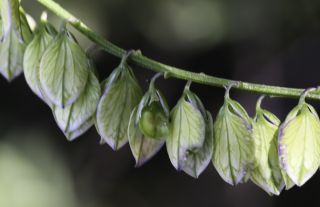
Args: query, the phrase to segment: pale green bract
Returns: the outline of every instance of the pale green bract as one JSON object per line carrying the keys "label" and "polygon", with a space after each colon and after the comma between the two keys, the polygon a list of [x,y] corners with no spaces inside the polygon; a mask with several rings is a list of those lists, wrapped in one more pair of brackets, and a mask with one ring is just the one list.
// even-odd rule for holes
{"label": "pale green bract", "polygon": [[127,131],[130,117],[131,113],[136,105],[138,104],[142,96],[142,92],[140,86],[135,78],[131,68],[127,64],[126,62],[122,62],[111,74],[108,79],[105,89],[101,98],[98,105],[96,119],[96,126],[99,133],[101,137],[101,143],[107,143],[112,149],[117,150],[124,146],[128,141],[128,135]]}
{"label": "pale green bract", "polygon": [[24,73],[26,81],[33,92],[40,98],[48,104],[51,105],[51,104],[47,97],[46,98],[44,94],[42,91],[39,76],[39,71],[40,61],[43,54],[43,53],[56,33],[54,29],[50,25],[43,23],[42,23],[35,33],[35,35],[33,39],[27,47],[25,51],[23,63]]}
{"label": "pale green bract", "polygon": [[257,105],[255,118],[253,120],[253,134],[252,132],[254,155],[254,167],[251,173],[251,180],[265,191],[270,194],[279,195],[284,186],[284,183],[279,162],[277,147],[277,142],[278,128],[280,124],[280,120],[274,115],[270,112],[266,110],[260,108],[261,99],[259,100]]}
{"label": "pale green bract", "polygon": [[81,134],[89,128],[92,124],[92,117],[94,116],[99,100],[101,94],[101,90],[100,85],[98,80],[92,72],[89,73],[89,79],[86,86],[84,91],[74,104],[64,108],[56,107],[53,110],[54,116],[61,130],[66,134],[68,139],[72,139],[76,138],[75,134]]}
{"label": "pale green bract", "polygon": [[170,133],[166,143],[168,155],[173,166],[178,170],[182,170],[191,176],[197,178],[203,171],[209,163],[212,155],[212,144],[210,145],[212,138],[212,125],[211,115],[202,113],[202,111],[205,111],[202,104],[195,103],[190,99],[191,93],[187,87],[182,97],[172,111],[171,114]]}
{"label": "pale green bract", "polygon": [[84,90],[88,79],[90,68],[90,63],[84,51],[76,42],[73,38],[72,34],[65,30],[63,30],[54,40],[53,39],[45,51],[41,59],[40,66],[40,80],[42,91],[51,103],[61,108],[72,105],[76,101]]}
{"label": "pale green bract", "polygon": [[[21,23],[21,29],[24,39],[22,40],[16,31],[11,27],[7,34],[3,34],[2,38],[0,42],[0,72],[6,79],[10,81],[19,75],[20,75],[23,70],[23,57],[26,46],[29,42],[32,36],[32,34],[27,21],[24,13],[22,12],[20,13]],[[2,27],[5,21],[1,21]]]}
{"label": "pale green bract", "polygon": [[303,101],[289,113],[285,121],[281,126],[279,130],[279,149],[280,163],[287,174],[296,185],[301,186],[313,176],[319,167],[320,163],[320,123],[318,115],[313,107]]}
{"label": "pale green bract", "polygon": [[247,113],[239,103],[229,98],[228,91],[225,98],[225,102],[218,114],[214,126],[214,144],[213,163],[220,176],[228,183],[232,185],[236,185],[247,180],[248,176],[247,174],[252,166],[253,158],[253,147],[251,135],[252,129],[251,121]]}
{"label": "pale green bract", "polygon": [[128,128],[128,138],[131,151],[136,161],[136,167],[139,167],[148,161],[161,149],[165,142],[164,139],[159,139],[159,140],[146,137],[139,129],[139,125],[135,123],[135,119],[137,115],[137,107],[135,107],[135,108],[132,112],[129,123]]}

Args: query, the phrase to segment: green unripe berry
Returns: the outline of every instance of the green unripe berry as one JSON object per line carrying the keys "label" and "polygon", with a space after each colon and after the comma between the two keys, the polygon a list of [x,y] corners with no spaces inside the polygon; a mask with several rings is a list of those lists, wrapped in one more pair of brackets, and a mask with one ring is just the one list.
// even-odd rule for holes
{"label": "green unripe berry", "polygon": [[169,131],[168,126],[168,118],[165,113],[160,103],[158,102],[152,102],[151,104],[147,106],[142,110],[141,117],[139,121],[139,127],[142,133],[146,136],[150,138],[157,139],[165,138],[168,134]]}

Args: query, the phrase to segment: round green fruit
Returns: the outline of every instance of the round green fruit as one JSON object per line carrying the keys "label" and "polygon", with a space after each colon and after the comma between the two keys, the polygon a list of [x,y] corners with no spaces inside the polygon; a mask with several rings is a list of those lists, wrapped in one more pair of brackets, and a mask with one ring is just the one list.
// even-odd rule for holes
{"label": "round green fruit", "polygon": [[143,108],[139,122],[139,127],[142,133],[147,137],[155,139],[160,139],[165,138],[168,134],[169,130],[168,125],[168,118],[165,113],[160,103],[158,102],[152,102],[151,104]]}

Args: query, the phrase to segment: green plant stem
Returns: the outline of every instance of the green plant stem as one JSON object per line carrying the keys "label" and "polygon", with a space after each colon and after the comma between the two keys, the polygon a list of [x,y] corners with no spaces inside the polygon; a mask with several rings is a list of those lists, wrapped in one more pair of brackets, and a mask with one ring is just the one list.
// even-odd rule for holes
{"label": "green plant stem", "polygon": [[[140,52],[136,52],[129,56],[129,60],[141,67],[155,71],[164,73],[165,77],[172,77],[185,80],[190,80],[197,83],[218,87],[224,87],[234,83],[233,88],[254,93],[268,95],[270,96],[283,97],[299,98],[305,89],[291,88],[244,82],[226,79],[212,76],[201,73],[197,73],[167,65],[154,60],[142,55]],[[70,24],[76,29],[91,40],[102,48],[107,52],[119,58],[126,54],[126,50],[123,49],[108,41],[99,35],[77,18],[58,4],[52,0],[36,0],[43,5],[49,10]],[[306,98],[320,100],[320,95],[319,90],[307,94]]]}

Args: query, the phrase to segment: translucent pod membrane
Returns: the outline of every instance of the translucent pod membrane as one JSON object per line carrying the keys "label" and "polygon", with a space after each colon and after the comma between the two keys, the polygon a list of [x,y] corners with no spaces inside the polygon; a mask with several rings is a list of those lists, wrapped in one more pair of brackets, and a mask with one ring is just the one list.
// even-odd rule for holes
{"label": "translucent pod membrane", "polygon": [[216,169],[222,178],[229,184],[234,185],[247,181],[249,177],[249,171],[253,162],[253,144],[251,135],[252,131],[252,126],[250,118],[244,108],[240,104],[229,97],[229,88],[226,92],[224,105],[223,105],[218,114],[214,124],[214,152],[212,161]]}
{"label": "translucent pod membrane", "polygon": [[200,99],[193,93],[189,90],[189,86],[187,85],[181,98],[171,112],[170,134],[167,140],[167,151],[172,164],[178,170],[182,170],[191,176],[196,178],[203,172],[210,162],[212,156],[213,146],[213,125],[210,113],[206,111]]}
{"label": "translucent pod membrane", "polygon": [[279,129],[279,145],[278,147],[281,165],[290,178],[296,185],[301,186],[311,178],[315,174],[319,167],[320,163],[320,121],[316,111],[313,107],[305,102],[305,96],[309,90],[307,90],[301,97],[298,105],[287,115],[286,119]]}
{"label": "translucent pod membrane", "polygon": [[140,101],[142,96],[142,92],[140,87],[131,69],[127,63],[126,60],[127,57],[124,57],[121,62],[119,66],[111,73],[107,80],[105,84],[106,85],[103,91],[103,93],[98,105],[96,119],[96,126],[99,133],[101,137],[101,143],[107,143],[112,149],[117,150],[124,146],[128,141],[128,135],[127,131],[131,114],[134,108]]}

